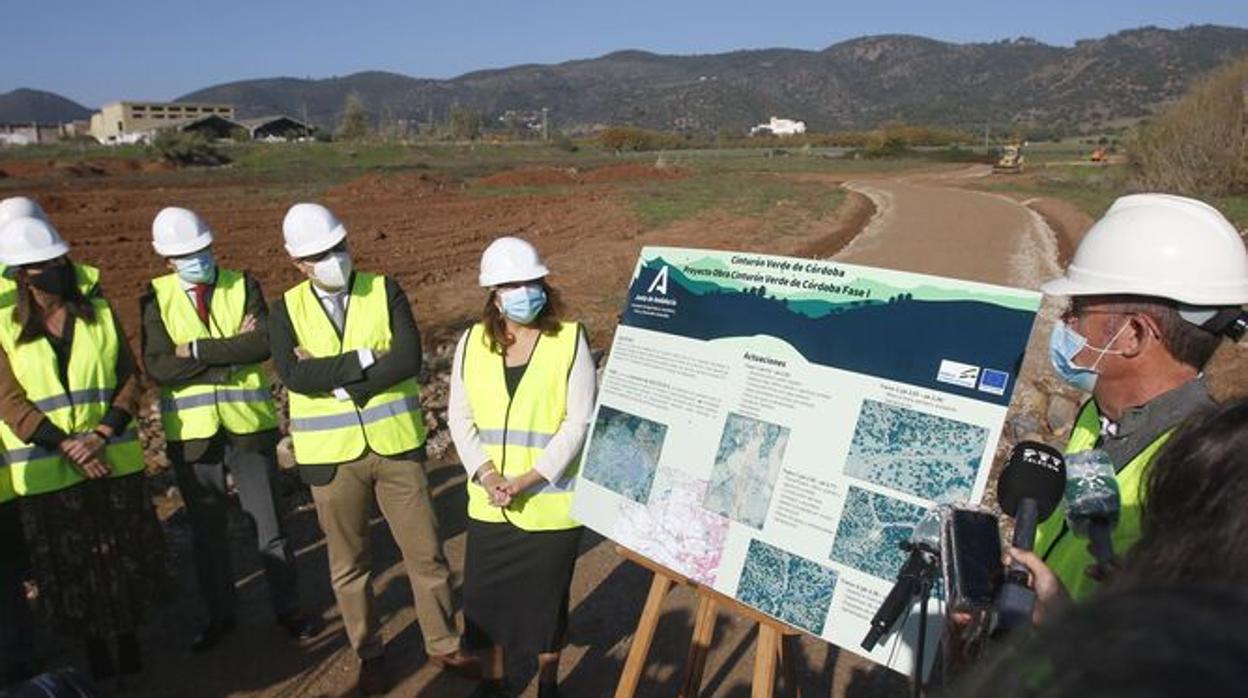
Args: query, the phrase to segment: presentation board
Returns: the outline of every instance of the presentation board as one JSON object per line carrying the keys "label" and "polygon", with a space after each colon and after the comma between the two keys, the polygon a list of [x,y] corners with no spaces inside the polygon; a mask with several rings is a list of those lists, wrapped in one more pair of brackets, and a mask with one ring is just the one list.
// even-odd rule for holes
{"label": "presentation board", "polygon": [[[575,489],[573,516],[625,547],[806,632],[905,673],[912,669],[917,617],[868,654],[858,647],[906,555],[899,547],[933,503],[980,501],[1040,298],[1036,292],[831,262],[743,253],[658,247],[642,249],[612,346]],[[937,622],[930,624],[929,639],[942,630]]]}

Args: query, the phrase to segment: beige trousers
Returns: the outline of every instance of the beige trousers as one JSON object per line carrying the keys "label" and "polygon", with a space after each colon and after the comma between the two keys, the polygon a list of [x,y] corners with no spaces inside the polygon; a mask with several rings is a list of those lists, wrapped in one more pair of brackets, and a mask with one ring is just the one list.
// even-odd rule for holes
{"label": "beige trousers", "polygon": [[443,551],[423,464],[407,460],[393,460],[372,453],[339,467],[333,480],[325,485],[311,487],[321,528],[326,536],[330,578],[351,646],[362,659],[382,656],[384,649],[370,581],[372,574],[369,541],[369,520],[374,496],[401,552],[412,590],[417,618],[428,655],[446,654],[458,648],[460,639],[454,623],[448,567]]}

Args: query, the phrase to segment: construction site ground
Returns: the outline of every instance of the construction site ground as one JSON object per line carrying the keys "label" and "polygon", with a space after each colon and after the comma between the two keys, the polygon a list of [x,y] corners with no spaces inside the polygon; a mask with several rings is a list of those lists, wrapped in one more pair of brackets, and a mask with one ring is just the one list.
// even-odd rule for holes
{"label": "construction site ground", "polygon": [[[716,248],[826,258],[1033,288],[1058,269],[1093,219],[1072,202],[989,190],[1001,177],[983,166],[850,162],[810,158],[587,158],[543,156],[520,161],[440,167],[436,160],[324,169],[227,168],[200,172],[174,171],[152,160],[0,161],[0,196],[34,195],[73,247],[73,257],[103,269],[103,286],[137,345],[138,298],[148,280],[166,269],[150,248],[150,220],[163,205],[193,207],[214,226],[219,261],[255,273],[270,300],[300,279],[281,246],[281,216],[297,200],[318,200],[330,206],[346,224],[356,268],[390,273],[407,290],[435,371],[446,371],[449,347],[480,310],[485,297],[476,284],[478,256],[492,237],[518,233],[540,248],[573,317],[585,322],[596,350],[608,347],[639,250],[645,244]],[[307,611],[325,620],[325,631],[304,646],[292,643],[272,621],[247,521],[239,514],[231,525],[239,576],[240,628],[221,648],[193,655],[188,647],[202,620],[191,564],[189,523],[164,488],[170,478],[158,471],[152,478],[182,593],[174,601],[155,608],[143,632],[146,672],[123,690],[132,696],[351,696],[357,663],[346,643],[328,582],[324,544],[305,490],[286,477],[290,532],[298,553],[301,592]],[[565,696],[611,696],[649,585],[649,573],[618,556],[611,542],[587,531],[573,582],[569,638],[560,669]],[[383,519],[374,519],[374,576],[395,696],[466,697],[473,685],[427,666],[404,572]],[[905,678],[807,636],[797,657],[803,696],[902,696],[907,691]],[[678,588],[669,598],[638,696],[672,696],[680,685],[696,601],[690,591]],[[716,624],[702,696],[749,696],[756,629],[744,619],[721,615]],[[465,518],[464,474],[451,452],[427,466],[452,570],[462,570]],[[43,635],[39,644],[51,667],[81,661],[76,647]],[[536,696],[533,660],[514,656],[509,673]],[[1241,355],[1222,360],[1224,374],[1246,375]],[[1040,364],[1032,360],[1020,381],[1042,384]]]}

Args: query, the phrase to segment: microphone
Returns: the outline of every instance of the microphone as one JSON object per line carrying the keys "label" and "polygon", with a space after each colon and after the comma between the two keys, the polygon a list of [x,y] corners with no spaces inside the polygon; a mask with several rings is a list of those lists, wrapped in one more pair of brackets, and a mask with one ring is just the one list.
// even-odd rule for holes
{"label": "microphone", "polygon": [[900,546],[910,553],[898,573],[895,584],[877,610],[871,621],[871,628],[860,646],[867,651],[873,650],[881,638],[889,632],[918,596],[926,589],[930,589],[941,545],[941,533],[943,521],[949,507],[941,504],[928,510],[912,531],[911,538]]}
{"label": "microphone", "polygon": [[[1045,444],[1033,441],[1022,441],[1013,448],[997,483],[998,502],[1003,512],[1015,519],[1012,543],[1015,548],[1027,551],[1033,550],[1037,523],[1051,515],[1061,500],[1066,483],[1066,467],[1064,458],[1059,451]],[[1005,578],[997,599],[997,629],[1005,631],[1029,625],[1035,602],[1035,593],[1028,585],[1028,570],[1020,563],[1012,561],[1006,571]]]}
{"label": "microphone", "polygon": [[1067,476],[1064,502],[1067,522],[1072,532],[1078,537],[1091,539],[1093,554],[1099,564],[1107,564],[1112,560],[1113,554],[1111,535],[1112,528],[1117,523],[1121,507],[1120,493],[1113,464],[1108,455],[1102,449],[1092,449],[1067,456]]}

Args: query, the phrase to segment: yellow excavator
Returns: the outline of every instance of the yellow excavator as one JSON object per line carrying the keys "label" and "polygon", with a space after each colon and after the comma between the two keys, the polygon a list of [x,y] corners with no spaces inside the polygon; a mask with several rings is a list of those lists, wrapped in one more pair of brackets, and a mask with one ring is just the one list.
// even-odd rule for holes
{"label": "yellow excavator", "polygon": [[1025,158],[1023,153],[1026,142],[1007,143],[1002,149],[999,157],[993,166],[993,172],[997,173],[1018,174],[1022,172]]}

